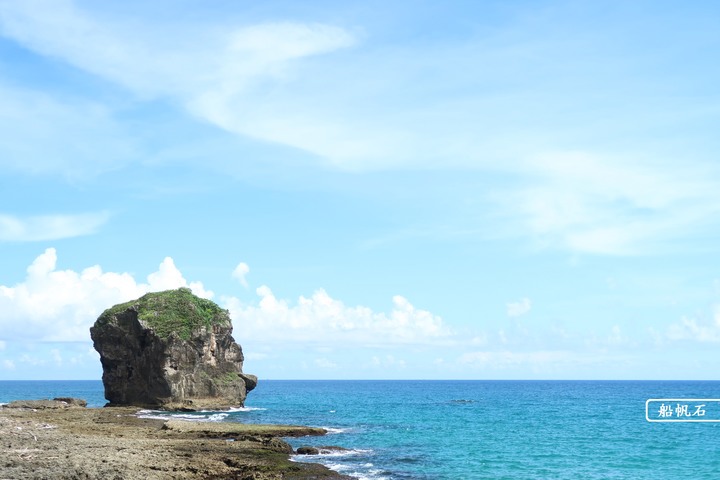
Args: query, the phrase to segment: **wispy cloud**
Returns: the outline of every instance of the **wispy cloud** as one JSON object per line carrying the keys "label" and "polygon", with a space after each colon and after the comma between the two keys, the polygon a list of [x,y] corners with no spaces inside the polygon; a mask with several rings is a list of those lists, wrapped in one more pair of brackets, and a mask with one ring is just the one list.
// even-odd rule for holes
{"label": "wispy cloud", "polygon": [[520,352],[505,350],[498,351],[476,351],[463,354],[458,361],[462,364],[478,368],[486,368],[504,370],[512,367],[525,366],[544,369],[550,366],[557,366],[558,364],[570,362],[575,356],[572,352],[564,351],[547,350],[526,352]]}
{"label": "wispy cloud", "polygon": [[326,358],[319,358],[315,359],[314,364],[317,368],[323,369],[332,370],[338,369],[338,365],[335,363],[331,361]]}
{"label": "wispy cloud", "polygon": [[677,342],[688,342],[712,344],[720,343],[720,307],[718,307],[713,317],[711,318],[700,319],[685,317],[678,322],[673,324],[668,327],[665,333],[664,341]]}
{"label": "wispy cloud", "polygon": [[406,361],[401,359],[396,358],[394,355],[386,355],[382,357],[374,356],[371,358],[369,366],[376,368],[389,369],[405,369],[407,365]]}
{"label": "wispy cloud", "polygon": [[116,169],[133,161],[137,161],[137,139],[127,133],[114,116],[113,108],[99,102],[75,95],[65,96],[0,81],[0,101],[2,105],[0,116],[0,129],[2,141],[0,145],[0,168],[6,171],[44,175],[51,174],[71,179],[94,178],[97,174]]}
{"label": "wispy cloud", "polygon": [[58,215],[48,215],[24,217],[19,217],[0,213],[0,241],[25,242],[54,240],[94,234],[107,222],[110,216],[107,212],[97,213]]}
{"label": "wispy cloud", "polygon": [[[313,119],[304,112],[275,108],[287,102],[272,103],[277,94],[267,94],[272,85],[280,88],[296,78],[294,72],[297,61],[355,45],[356,41],[354,34],[340,27],[315,23],[285,22],[269,22],[232,28],[202,27],[195,26],[191,35],[186,29],[190,27],[158,22],[126,22],[97,15],[81,8],[69,0],[60,0],[50,6],[44,2],[5,2],[0,13],[0,29],[4,35],[41,54],[61,59],[81,69],[121,85],[140,98],[167,98],[184,105],[186,110],[201,119],[231,132],[305,149],[321,154],[316,144],[320,139],[329,137],[337,119]],[[361,147],[360,142],[353,142],[352,148]]]}
{"label": "wispy cloud", "polygon": [[671,161],[641,161],[616,155],[601,155],[585,152],[560,152],[529,159],[518,175],[521,187],[498,193],[494,198],[509,216],[520,222],[535,238],[539,245],[585,253],[620,255],[642,254],[665,249],[674,241],[692,232],[713,226],[720,210],[720,177],[716,168],[703,164],[681,165]]}
{"label": "wispy cloud", "polygon": [[524,298],[519,301],[515,302],[511,302],[507,304],[507,315],[510,317],[516,317],[524,315],[528,313],[531,309],[531,302],[529,298]]}
{"label": "wispy cloud", "polygon": [[[634,69],[636,52],[617,39],[639,35],[631,21],[611,23],[619,37],[609,42],[604,29],[600,45],[593,34],[565,17],[561,10],[543,9],[541,16],[519,15],[495,31],[427,49],[411,43],[381,48],[370,35],[338,25],[292,21],[268,21],[236,26],[145,20],[103,14],[91,5],[62,0],[51,2],[4,2],[0,22],[1,33],[37,53],[58,59],[123,87],[140,99],[166,98],[198,118],[230,132],[300,149],[318,157],[317,165],[348,170],[403,168],[443,168],[485,169],[514,173],[526,168],[530,185],[515,197],[533,229],[551,238],[561,223],[571,232],[557,234],[552,240],[578,250],[622,252],[655,229],[671,231],[678,218],[664,225],[652,220],[632,232],[622,231],[613,224],[584,227],[583,213],[615,213],[607,207],[627,202],[631,208],[645,208],[646,199],[667,197],[677,200],[672,188],[652,191],[659,180],[665,186],[662,172],[640,166],[634,155],[638,151],[650,158],[665,151],[642,133],[657,124],[687,113],[697,115],[698,105],[673,105],[673,117],[658,115],[662,108],[641,95],[647,94],[646,76],[664,79],[658,85],[682,88],[685,77],[666,78],[664,71],[639,72]],[[576,162],[566,145],[585,144],[589,156],[608,154],[597,138],[624,136],[631,125],[640,130],[620,158]],[[624,100],[642,101],[642,108],[629,120]],[[662,216],[667,205],[649,204]],[[621,8],[605,14],[623,16]],[[627,189],[632,184],[642,199]],[[602,108],[602,116],[587,114]],[[571,64],[585,67],[565,71]],[[616,71],[612,77],[597,72]],[[603,182],[601,191],[591,187]],[[585,49],[595,53],[588,59]],[[661,35],[658,41],[672,41]]]}

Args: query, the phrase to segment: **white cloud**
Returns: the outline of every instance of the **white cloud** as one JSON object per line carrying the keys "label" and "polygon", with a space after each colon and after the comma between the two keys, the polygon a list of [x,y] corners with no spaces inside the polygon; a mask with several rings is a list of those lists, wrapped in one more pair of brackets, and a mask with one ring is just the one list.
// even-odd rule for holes
{"label": "white cloud", "polygon": [[243,286],[247,288],[248,284],[246,276],[250,271],[249,266],[245,263],[241,261],[232,272],[232,277],[238,280]]}
{"label": "white cloud", "polygon": [[[322,154],[328,152],[329,130],[337,130],[336,119],[316,118],[291,106],[291,100],[297,93],[273,103],[281,88],[268,96],[268,86],[282,87],[293,77],[293,67],[298,60],[352,46],[357,42],[354,34],[340,27],[315,23],[273,22],[229,28],[207,27],[197,25],[175,25],[165,22],[127,22],[98,15],[79,7],[69,0],[59,0],[50,6],[43,2],[4,2],[0,15],[0,29],[5,35],[42,54],[56,58],[117,83],[144,97],[168,97],[179,100],[189,112],[228,131],[285,144]],[[353,142],[344,152],[363,147],[362,142],[348,138]],[[341,133],[346,136],[353,130],[345,127]]]}
{"label": "white cloud", "polygon": [[[577,143],[596,136],[611,137],[636,123],[652,127],[668,110],[654,104],[637,110],[637,115],[627,116],[625,102],[610,108],[604,95],[626,92],[630,84],[647,89],[646,77],[633,70],[633,83],[620,74],[613,78],[617,86],[593,75],[572,77],[572,87],[551,73],[576,63],[584,65],[588,60],[567,36],[584,41],[603,37],[603,45],[588,44],[592,51],[613,51],[626,61],[637,53],[606,42],[604,35],[578,35],[573,22],[546,22],[542,25],[527,20],[535,15],[510,16],[503,28],[461,41],[441,42],[429,50],[412,44],[384,46],[380,37],[363,49],[355,48],[363,38],[361,33],[334,25],[304,22],[270,22],[248,25],[240,18],[226,18],[212,26],[209,14],[194,23],[171,15],[151,18],[140,8],[131,19],[103,11],[92,2],[3,1],[0,22],[2,33],[27,48],[110,80],[145,98],[168,97],[198,117],[231,132],[296,147],[323,157],[324,164],[352,169],[424,164],[436,166],[459,165],[497,168],[499,158],[513,170],[529,153],[563,148],[550,143]],[[619,231],[593,233],[580,223],[573,239],[561,234],[555,241],[590,251],[626,251],[626,242]],[[556,204],[551,188],[539,185],[521,214],[530,215],[533,226],[557,222]],[[613,184],[626,185],[626,177],[604,170],[600,178],[592,167],[586,175],[578,168],[571,174],[591,185],[598,179],[606,183],[607,198],[601,201],[610,207],[617,192]],[[591,62],[600,70],[618,66],[617,57],[597,55]],[[654,174],[647,183],[640,177],[639,194],[648,199]],[[522,80],[527,69],[545,72],[528,83]],[[442,72],[439,85],[428,71]],[[674,104],[673,116],[688,113]],[[559,103],[556,115],[544,106]],[[222,15],[237,15],[239,11],[230,8]],[[656,189],[654,196],[661,198],[667,190]],[[593,114],[603,108],[602,122]],[[638,150],[647,151],[649,145],[640,143]],[[558,163],[543,157],[537,162]],[[496,85],[508,85],[500,93]],[[564,28],[547,29],[556,23]],[[346,55],[332,55],[342,49]]]}
{"label": "white cloud", "polygon": [[309,298],[301,296],[294,305],[275,297],[269,287],[261,286],[256,290],[260,300],[256,305],[243,303],[235,297],[222,299],[223,306],[230,310],[237,332],[242,338],[262,342],[279,341],[293,343],[305,342],[312,343],[331,343],[339,341],[370,345],[428,343],[448,337],[451,333],[440,318],[427,311],[415,308],[408,300],[401,296],[393,296],[393,307],[389,313],[376,312],[365,306],[346,306],[342,301],[331,298],[325,290],[319,289]]}
{"label": "white cloud", "polygon": [[623,334],[620,325],[615,325],[611,328],[611,332],[607,339],[607,343],[610,345],[615,346],[627,344],[629,340],[628,337]]}
{"label": "white cloud", "polygon": [[[43,359],[38,356],[32,356],[26,353],[21,355],[19,361],[22,364],[33,366],[35,367],[40,366],[45,366],[47,362]],[[41,354],[45,352],[41,352]]]}
{"label": "white cloud", "polygon": [[54,173],[73,180],[89,178],[137,159],[136,139],[128,135],[114,118],[111,109],[95,102],[75,97],[69,99],[14,84],[7,85],[0,81],[0,102],[3,107],[0,123],[2,138],[0,145],[0,167],[8,170],[34,174]]}
{"label": "white cloud", "polygon": [[51,349],[50,352],[49,352],[53,361],[56,366],[61,367],[63,364],[63,360],[62,355],[59,349]]}
{"label": "white cloud", "polygon": [[[395,358],[395,356],[391,355],[387,355],[383,357],[373,356],[371,359],[371,366],[375,368],[392,369],[401,369],[406,368],[406,361],[404,360]],[[436,363],[442,363],[442,360],[439,362],[437,358],[435,362]]]}
{"label": "white cloud", "polygon": [[0,341],[0,350],[4,350],[6,347],[6,342],[1,340]]}
{"label": "white cloud", "polygon": [[[155,272],[148,275],[146,283],[140,283],[127,273],[105,272],[97,265],[78,271],[57,269],[57,253],[52,247],[35,259],[27,269],[27,277],[20,283],[13,286],[0,285],[0,333],[2,340],[55,342],[88,341],[89,329],[102,311],[110,306],[139,297],[148,292],[189,286],[195,294],[210,299],[214,292],[206,291],[201,282],[188,282],[170,257],[166,257]],[[244,304],[234,297],[222,298],[221,303],[230,310],[238,338],[242,342],[250,340],[263,343],[281,341],[293,344],[328,344],[340,340],[358,345],[421,344],[446,339],[452,334],[440,318],[427,311],[416,308],[402,296],[394,296],[390,312],[375,312],[369,308],[361,306],[350,307],[331,297],[322,289],[316,291],[310,298],[300,297],[295,305],[276,298],[268,286],[257,288],[258,300],[256,304]],[[55,363],[64,362],[59,350],[53,350],[47,358]]]}
{"label": "white cloud", "polygon": [[91,214],[53,215],[34,216],[22,218],[4,214],[0,214],[0,241],[11,241],[20,242],[53,240],[93,234],[109,219],[109,213],[92,213]]}
{"label": "white cloud", "polygon": [[516,317],[521,316],[528,313],[531,309],[531,302],[529,298],[524,298],[517,302],[512,302],[507,304],[507,315],[510,317]]}
{"label": "white cloud", "polygon": [[147,283],[139,283],[128,273],[103,272],[100,266],[96,265],[79,271],[69,270],[57,270],[57,254],[55,249],[49,248],[28,266],[26,280],[14,286],[0,285],[0,334],[4,340],[75,341],[87,341],[89,337],[89,328],[103,310],[112,305],[137,298],[148,292],[189,286],[196,294],[209,298],[213,292],[206,291],[200,282],[187,282],[168,256],[160,265],[158,271],[150,274]]}
{"label": "white cloud", "polygon": [[147,278],[151,291],[159,291],[179,288],[182,287],[189,287],[195,295],[205,298],[212,298],[215,294],[211,291],[205,290],[201,282],[187,282],[180,271],[175,265],[172,257],[166,257],[159,266],[158,271],[150,274]]}
{"label": "white cloud", "polygon": [[478,351],[465,353],[458,359],[461,364],[485,368],[498,369],[527,365],[530,366],[538,366],[568,361],[571,357],[571,353],[564,351],[554,351],[543,350],[539,351],[525,352],[503,351]]}
{"label": "white cloud", "polygon": [[6,360],[3,360],[2,365],[4,369],[9,370],[15,370],[16,366],[14,362],[11,360]]}
{"label": "white cloud", "polygon": [[325,369],[329,369],[333,370],[338,368],[337,364],[325,358],[317,358],[319,359],[315,359],[314,363],[318,368]]}
{"label": "white cloud", "polygon": [[705,320],[699,320],[685,317],[678,323],[670,325],[666,331],[665,338],[671,341],[692,341],[702,343],[720,343],[720,308],[718,308],[713,318]]}
{"label": "white cloud", "polygon": [[[232,133],[294,147],[319,157],[320,164],[353,171],[412,165],[493,165],[498,151],[507,159],[518,150],[517,134],[509,141],[495,133],[503,121],[516,124],[509,112],[519,112],[525,95],[504,94],[501,102],[482,91],[486,81],[495,86],[499,80],[487,72],[502,71],[509,50],[503,49],[501,55],[489,48],[491,42],[458,44],[436,49],[430,56],[427,50],[408,47],[355,52],[363,34],[340,26],[305,22],[270,22],[232,27],[212,25],[154,18],[148,22],[139,13],[130,23],[120,17],[94,12],[98,7],[62,0],[47,3],[29,0],[22,2],[5,2],[0,13],[0,31],[30,50],[63,61],[122,86],[142,98],[169,98],[195,116]],[[480,93],[437,97],[438,89],[426,76],[427,69],[452,72],[445,77],[447,91],[468,91],[466,80],[472,78]],[[373,81],[355,81],[369,72]],[[343,49],[347,55],[332,55]]]}
{"label": "white cloud", "polygon": [[532,158],[524,164],[520,176],[525,179],[526,186],[514,194],[504,193],[496,198],[514,218],[519,218],[541,243],[547,246],[566,248],[578,252],[617,255],[637,254],[647,252],[683,235],[689,230],[706,226],[720,211],[720,185],[713,179],[718,177],[714,168],[704,168],[696,163],[678,168],[671,162],[656,160],[652,162],[620,156],[600,155],[587,152],[559,152]]}
{"label": "white cloud", "polygon": [[266,360],[272,357],[271,356],[271,355],[267,353],[257,352],[247,352],[249,353],[244,353],[244,357],[246,361],[259,361]]}
{"label": "white cloud", "polygon": [[4,34],[40,53],[65,60],[69,63],[127,87],[145,96],[162,96],[169,95],[201,100],[204,95],[218,94],[225,95],[247,88],[251,82],[262,76],[283,78],[285,65],[291,60],[329,52],[352,45],[355,41],[353,35],[341,28],[329,25],[292,22],[272,22],[232,28],[205,27],[199,22],[195,24],[172,24],[161,21],[145,22],[139,17],[132,22],[95,14],[88,9],[79,8],[72,0],[53,1],[51,9],[44,1],[4,2],[0,17],[0,25]]}

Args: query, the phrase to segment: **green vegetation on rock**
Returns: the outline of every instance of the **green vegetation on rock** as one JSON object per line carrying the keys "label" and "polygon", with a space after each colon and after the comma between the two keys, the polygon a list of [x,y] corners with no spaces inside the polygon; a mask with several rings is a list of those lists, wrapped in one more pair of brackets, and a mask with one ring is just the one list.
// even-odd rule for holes
{"label": "green vegetation on rock", "polygon": [[228,372],[224,374],[218,379],[223,383],[226,384],[230,384],[238,381],[240,378],[239,374],[236,372]]}
{"label": "green vegetation on rock", "polygon": [[113,316],[133,307],[137,309],[139,319],[154,330],[159,337],[166,339],[174,332],[182,339],[188,340],[195,329],[203,326],[209,328],[213,325],[220,324],[225,324],[229,322],[228,312],[213,302],[193,295],[190,289],[186,288],[146,294],[137,300],[113,306],[102,314],[99,321],[103,323]]}

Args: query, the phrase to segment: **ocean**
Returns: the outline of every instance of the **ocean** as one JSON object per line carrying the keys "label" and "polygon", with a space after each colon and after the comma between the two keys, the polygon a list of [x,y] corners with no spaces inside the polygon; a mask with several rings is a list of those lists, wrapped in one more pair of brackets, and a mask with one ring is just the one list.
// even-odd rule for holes
{"label": "ocean", "polygon": [[[144,416],[182,416],[201,421],[223,421],[257,423],[286,423],[325,427],[331,432],[328,436],[288,440],[294,447],[332,445],[349,449],[328,455],[293,458],[298,461],[318,461],[342,473],[363,479],[452,479],[720,479],[720,424],[709,420],[720,420],[720,382],[690,381],[293,381],[265,380],[248,396],[245,408],[231,411],[178,414],[145,411]],[[23,398],[51,398],[55,396],[73,396],[87,399],[90,406],[99,407],[105,404],[101,381],[0,381],[0,403]]]}

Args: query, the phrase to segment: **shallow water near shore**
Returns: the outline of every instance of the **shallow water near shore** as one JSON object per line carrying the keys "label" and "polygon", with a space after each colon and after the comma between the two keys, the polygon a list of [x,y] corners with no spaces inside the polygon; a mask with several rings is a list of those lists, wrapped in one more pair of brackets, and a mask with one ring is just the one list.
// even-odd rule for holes
{"label": "shallow water near shore", "polygon": [[[227,421],[253,423],[286,423],[325,427],[331,433],[324,437],[292,439],[292,445],[336,445],[350,450],[320,456],[294,457],[298,461],[318,461],[345,474],[368,479],[566,479],[585,478],[672,479],[679,478],[712,479],[720,477],[720,423],[649,423],[645,416],[646,400],[653,398],[720,398],[720,382],[597,381],[264,381],[249,395],[245,408],[222,412],[200,412],[186,415],[145,411],[145,415],[170,416],[177,415],[201,421]],[[85,398],[91,407],[105,404],[101,381],[35,382],[0,382],[0,403],[18,399],[69,396]],[[714,405],[707,405],[708,419]]]}

